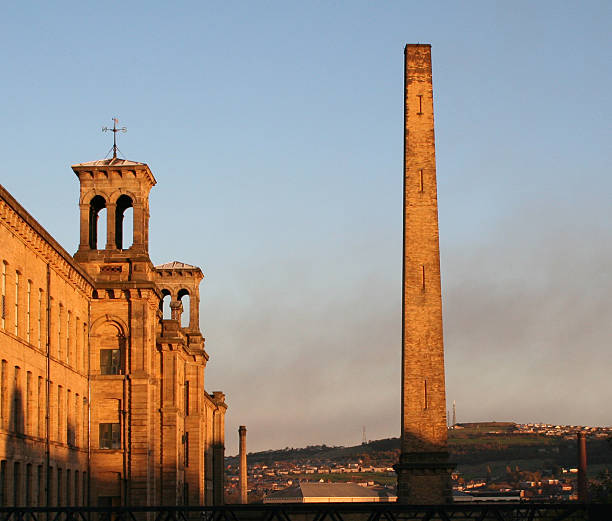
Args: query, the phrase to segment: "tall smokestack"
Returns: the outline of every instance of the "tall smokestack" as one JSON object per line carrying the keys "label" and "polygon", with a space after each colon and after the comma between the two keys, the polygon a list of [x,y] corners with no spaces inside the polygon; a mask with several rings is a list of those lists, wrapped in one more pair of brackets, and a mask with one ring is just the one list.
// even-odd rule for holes
{"label": "tall smokestack", "polygon": [[395,467],[398,478],[397,502],[407,504],[439,504],[452,502],[451,472],[455,466],[449,462],[447,438],[448,434],[446,409],[438,215],[434,131],[434,117],[431,54],[430,44],[417,44],[405,46],[404,123],[404,188],[403,297],[401,437],[400,461]]}
{"label": "tall smokestack", "polygon": [[586,437],[584,432],[579,432],[577,436],[578,450],[578,500],[582,502],[588,501],[587,469]]}
{"label": "tall smokestack", "polygon": [[239,456],[240,460],[239,469],[239,478],[240,500],[240,504],[248,504],[247,489],[247,463],[246,440],[246,434],[247,430],[245,426],[239,426]]}

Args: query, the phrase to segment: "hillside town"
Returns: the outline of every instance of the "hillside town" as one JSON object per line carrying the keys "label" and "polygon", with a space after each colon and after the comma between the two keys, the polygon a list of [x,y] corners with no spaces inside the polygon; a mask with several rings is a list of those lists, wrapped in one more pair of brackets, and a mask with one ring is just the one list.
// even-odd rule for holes
{"label": "hillside town", "polygon": [[[302,449],[288,449],[249,454],[248,473],[248,501],[254,503],[271,500],[278,491],[288,490],[305,483],[351,483],[387,495],[390,501],[395,500],[397,476],[393,468],[399,451],[390,448],[396,440],[380,440],[349,448],[339,447],[313,446]],[[558,465],[552,459],[532,460],[533,465],[524,468],[513,460],[503,461],[490,455],[492,462],[480,465],[482,476],[475,475],[471,465],[460,464],[451,476],[454,502],[496,501],[571,501],[577,499],[577,464]],[[556,457],[574,448],[578,433],[585,433],[591,447],[607,446],[612,434],[612,427],[568,426],[537,423],[523,424],[492,422],[458,424],[449,429],[450,446],[463,444],[465,438],[476,442],[472,450],[475,454],[494,439],[499,439],[510,445],[514,443],[521,447],[527,439],[531,443],[541,441],[541,445],[529,446],[530,454],[548,458],[551,454]],[[239,468],[237,458],[226,458],[225,500],[229,503],[239,502]],[[594,485],[598,482],[597,474],[590,473],[589,478]],[[572,464],[573,454],[565,460]]]}
{"label": "hillside town", "polygon": [[557,425],[538,423],[529,423],[527,424],[515,424],[516,428],[515,432],[518,434],[538,434],[548,436],[559,436],[573,439],[578,432],[584,432],[590,436],[602,438],[607,438],[612,436],[612,427],[596,427],[586,426],[564,425]]}

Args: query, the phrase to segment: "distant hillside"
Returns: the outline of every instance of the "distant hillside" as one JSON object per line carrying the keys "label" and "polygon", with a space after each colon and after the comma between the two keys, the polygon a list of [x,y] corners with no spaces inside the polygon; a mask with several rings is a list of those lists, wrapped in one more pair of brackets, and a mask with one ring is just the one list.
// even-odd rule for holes
{"label": "distant hillside", "polygon": [[[370,455],[379,458],[395,458],[399,452],[399,438],[394,438],[371,441],[366,444],[349,447],[320,445],[310,446],[303,448],[289,448],[251,453],[248,453],[249,464],[268,464],[276,462],[301,463],[319,461],[323,462],[330,461],[341,463],[354,460],[364,455]],[[238,456],[225,458],[228,464],[238,463]]]}
{"label": "distant hillside", "polygon": [[[515,424],[510,422],[458,423],[459,428],[449,431],[449,449],[451,460],[457,464],[459,469],[469,474],[482,475],[486,473],[494,473],[510,465],[532,470],[575,467],[577,463],[576,440],[571,436],[549,436],[551,435],[517,433]],[[274,463],[323,465],[333,463],[341,465],[360,460],[365,464],[390,466],[398,460],[400,449],[400,440],[396,438],[389,438],[349,447],[320,445],[301,448],[289,448],[252,453],[248,455],[249,465],[262,464],[269,465]],[[612,468],[612,447],[606,438],[589,437],[587,444],[589,465],[596,469],[605,466]],[[237,457],[228,457],[226,462],[231,465],[238,465]]]}

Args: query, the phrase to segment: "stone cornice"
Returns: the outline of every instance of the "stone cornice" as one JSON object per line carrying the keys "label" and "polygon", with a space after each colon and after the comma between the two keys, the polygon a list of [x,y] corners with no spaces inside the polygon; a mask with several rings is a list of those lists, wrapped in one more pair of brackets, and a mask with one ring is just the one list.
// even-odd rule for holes
{"label": "stone cornice", "polygon": [[144,178],[149,189],[156,185],[156,180],[148,165],[141,163],[118,164],[108,165],[98,165],[91,162],[72,165],[71,167],[79,179],[83,176],[88,176],[92,179],[96,176],[100,176],[110,178],[113,176],[122,177],[129,174],[135,178]]}
{"label": "stone cornice", "polygon": [[19,237],[33,250],[52,266],[57,273],[80,289],[84,293],[89,297],[94,287],[94,283],[87,274],[76,262],[72,257],[14,198],[4,187],[0,184],[0,221],[10,230]]}

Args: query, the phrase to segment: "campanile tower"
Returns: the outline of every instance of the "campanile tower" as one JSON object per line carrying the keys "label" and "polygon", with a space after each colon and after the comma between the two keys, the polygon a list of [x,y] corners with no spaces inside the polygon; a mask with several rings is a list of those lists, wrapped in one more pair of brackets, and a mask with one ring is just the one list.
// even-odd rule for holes
{"label": "campanile tower", "polygon": [[438,504],[452,501],[450,474],[453,466],[448,461],[441,290],[437,198],[431,56],[431,47],[427,44],[410,44],[405,46],[404,125],[404,210],[402,364],[402,422],[400,463],[395,467],[398,477],[398,501],[403,503],[422,504]]}

